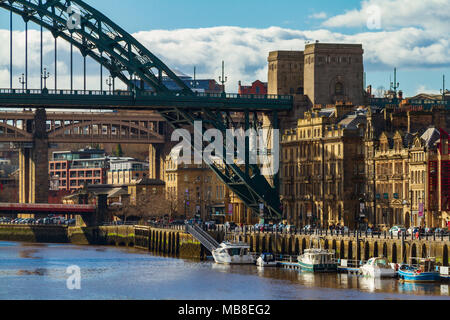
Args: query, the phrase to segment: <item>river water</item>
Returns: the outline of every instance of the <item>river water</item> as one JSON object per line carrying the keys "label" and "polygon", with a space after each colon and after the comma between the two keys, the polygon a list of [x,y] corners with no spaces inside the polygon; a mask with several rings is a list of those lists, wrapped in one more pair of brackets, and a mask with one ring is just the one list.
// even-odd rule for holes
{"label": "river water", "polygon": [[[425,285],[403,284],[395,280],[374,280],[351,275],[317,275],[290,270],[266,268],[262,270],[252,266],[220,266],[210,262],[201,262],[155,256],[135,249],[110,247],[82,246],[51,244],[30,244],[10,242],[0,242],[0,299],[88,299],[128,299],[235,300],[290,300],[319,299],[337,300],[346,299],[380,300],[411,299],[449,299],[449,283]],[[71,276],[67,272],[67,267],[76,265],[81,269],[81,290],[68,290],[67,279]]]}

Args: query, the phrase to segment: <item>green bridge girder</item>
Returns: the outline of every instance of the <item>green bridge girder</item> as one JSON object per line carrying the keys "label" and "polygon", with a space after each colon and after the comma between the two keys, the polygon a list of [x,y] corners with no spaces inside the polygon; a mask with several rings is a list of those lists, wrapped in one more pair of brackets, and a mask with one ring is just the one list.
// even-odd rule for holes
{"label": "green bridge girder", "polygon": [[[80,50],[82,55],[90,57],[108,69],[112,76],[119,79],[129,87],[137,89],[132,97],[76,97],[79,107],[96,101],[100,103],[115,104],[132,109],[137,104],[154,103],[149,108],[156,109],[174,129],[192,127],[196,120],[204,123],[201,134],[210,128],[217,128],[224,132],[228,128],[233,125],[231,111],[245,111],[247,121],[249,112],[262,111],[274,111],[274,129],[277,129],[277,111],[291,109],[293,104],[292,100],[274,99],[253,99],[213,97],[199,97],[159,59],[133,37],[100,12],[80,0],[0,0],[0,7],[23,17],[24,21],[31,21],[50,31],[54,37],[64,39]],[[261,175],[258,166],[246,164],[243,171],[239,165],[225,163],[221,167],[213,164],[208,165],[219,177],[253,212],[258,213],[260,203],[264,203],[268,217],[279,219],[283,216],[279,194],[278,173],[274,178],[274,187]],[[71,104],[64,98],[72,95],[56,94],[50,98],[48,94],[39,93],[38,97],[31,94],[18,94],[11,92],[0,94],[5,106],[12,107],[16,98],[16,103],[26,103],[27,99],[35,99],[35,107],[48,107],[55,104],[50,99],[60,99],[58,109]],[[142,98],[144,94],[140,88],[135,88],[133,81],[133,74],[152,87],[157,96]],[[80,28],[69,28],[69,23],[73,18],[69,12],[69,7],[80,13]],[[162,81],[163,76],[167,76],[178,85],[179,90],[172,91],[165,87]],[[157,101],[158,97],[165,97]],[[250,125],[246,120],[246,126]]]}
{"label": "green bridge girder", "polygon": [[5,108],[30,107],[36,108],[43,107],[47,108],[70,109],[77,109],[89,107],[89,109],[115,109],[138,110],[163,107],[175,107],[188,110],[207,109],[215,111],[217,109],[236,112],[246,110],[253,112],[260,112],[287,111],[292,108],[292,96],[262,95],[217,94],[195,93],[192,95],[160,93],[133,91],[116,91],[112,92],[106,91],[78,90],[74,91],[64,90],[40,90],[0,89],[0,107]]}

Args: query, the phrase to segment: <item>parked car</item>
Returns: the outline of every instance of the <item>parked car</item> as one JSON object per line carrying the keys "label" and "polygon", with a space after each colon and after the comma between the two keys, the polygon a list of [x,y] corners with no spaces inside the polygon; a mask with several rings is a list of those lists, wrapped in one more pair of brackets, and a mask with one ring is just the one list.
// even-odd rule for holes
{"label": "parked car", "polygon": [[406,234],[407,229],[401,226],[394,226],[389,230],[389,234],[393,236],[394,237],[398,237],[399,235]]}
{"label": "parked car", "polygon": [[225,228],[229,230],[233,231],[237,226],[234,222],[226,222],[225,224]]}
{"label": "parked car", "polygon": [[285,227],[285,225],[280,223],[281,224],[277,224],[273,225],[272,230],[275,232],[283,232],[283,230]]}
{"label": "parked car", "polygon": [[419,228],[417,227],[411,227],[406,231],[406,235],[410,236],[413,235],[414,235],[419,232]]}
{"label": "parked car", "polygon": [[438,228],[434,230],[434,234],[437,236],[445,235],[443,236],[445,236],[449,234],[449,233],[448,229],[446,229]]}
{"label": "parked car", "polygon": [[205,226],[209,229],[215,229],[216,225],[217,224],[213,221],[207,221],[206,223],[205,221]]}
{"label": "parked car", "polygon": [[171,225],[183,225],[186,223],[182,220],[175,220],[171,222]]}
{"label": "parked car", "polygon": [[285,228],[286,232],[290,233],[294,233],[297,232],[297,227],[293,225],[287,225]]}
{"label": "parked car", "polygon": [[70,220],[65,220],[65,225],[70,226],[76,225],[76,219],[68,219]]}
{"label": "parked car", "polygon": [[375,227],[370,228],[370,226],[367,230],[367,234],[370,236],[371,235],[379,235],[381,234],[381,230],[379,228]]}

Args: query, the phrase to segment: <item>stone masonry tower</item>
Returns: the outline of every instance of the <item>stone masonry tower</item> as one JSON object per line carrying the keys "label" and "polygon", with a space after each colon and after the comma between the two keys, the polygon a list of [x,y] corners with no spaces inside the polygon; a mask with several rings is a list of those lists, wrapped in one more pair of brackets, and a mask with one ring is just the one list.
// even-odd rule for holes
{"label": "stone masonry tower", "polygon": [[[304,95],[304,55],[303,51],[275,51],[269,53],[268,62],[268,94],[281,95],[291,95],[294,99],[294,107],[292,111],[284,114],[280,114],[280,128],[282,132],[286,129],[295,127],[297,123],[297,119],[303,116],[304,112],[308,110],[308,102]],[[267,125],[265,118],[265,125]]]}
{"label": "stone masonry tower", "polygon": [[315,42],[317,43],[306,45],[304,53],[304,93],[313,105],[320,104],[322,105],[333,104],[339,101],[343,101],[350,102],[354,105],[362,105],[364,102],[364,83],[363,50],[361,44],[328,44]]}
{"label": "stone masonry tower", "polygon": [[301,51],[276,51],[274,52],[270,52],[268,60],[269,64],[268,83],[268,94],[286,95],[303,94],[304,72],[304,53]]}
{"label": "stone masonry tower", "polygon": [[29,149],[24,148],[20,150],[19,155],[20,168],[19,171],[19,177],[20,181],[19,186],[19,203],[48,203],[49,184],[48,165],[48,137],[46,127],[46,122],[47,118],[45,109],[37,109],[36,111],[34,121],[29,121],[26,125],[27,131],[33,134],[33,147]]}

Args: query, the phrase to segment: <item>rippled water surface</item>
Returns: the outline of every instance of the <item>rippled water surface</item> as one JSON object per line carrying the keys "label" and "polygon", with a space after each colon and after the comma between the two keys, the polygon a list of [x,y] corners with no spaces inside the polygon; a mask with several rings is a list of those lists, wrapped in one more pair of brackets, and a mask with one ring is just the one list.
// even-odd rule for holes
{"label": "rippled water surface", "polygon": [[[348,275],[317,275],[290,270],[265,268],[260,270],[254,266],[220,266],[210,262],[200,262],[154,256],[138,250],[124,248],[62,245],[46,245],[5,242],[0,242],[0,299],[182,299],[197,300],[210,299],[217,300],[276,299],[399,299],[449,299],[449,283],[420,285],[416,284],[402,284],[395,280],[377,280]],[[78,265],[81,270],[81,290],[68,290],[66,283],[69,276],[66,272],[67,266]]]}

